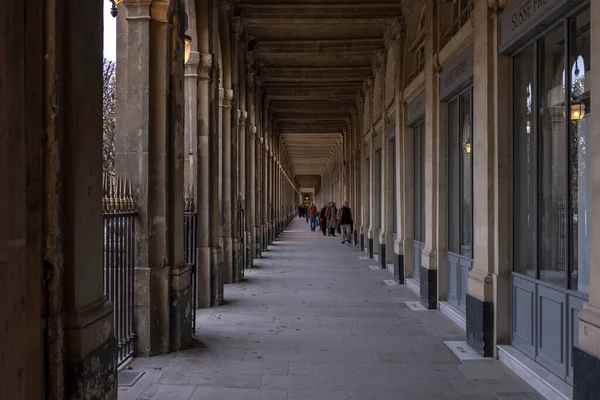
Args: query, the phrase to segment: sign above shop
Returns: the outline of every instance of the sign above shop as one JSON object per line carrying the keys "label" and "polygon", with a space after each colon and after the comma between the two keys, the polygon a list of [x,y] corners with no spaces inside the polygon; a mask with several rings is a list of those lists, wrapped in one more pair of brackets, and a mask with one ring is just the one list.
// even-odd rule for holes
{"label": "sign above shop", "polygon": [[406,111],[406,115],[407,123],[409,126],[417,122],[425,116],[426,110],[426,98],[425,91],[423,91],[411,102],[407,106]]}
{"label": "sign above shop", "polygon": [[474,62],[474,52],[473,47],[470,47],[462,52],[454,61],[444,68],[440,75],[439,90],[441,101],[445,100],[457,91],[465,87],[470,84],[473,76]]}
{"label": "sign above shop", "polygon": [[567,0],[518,0],[512,4],[500,14],[499,33],[500,51],[503,52],[508,49],[520,39],[533,32],[545,22],[553,19],[560,12],[562,7],[573,1]]}

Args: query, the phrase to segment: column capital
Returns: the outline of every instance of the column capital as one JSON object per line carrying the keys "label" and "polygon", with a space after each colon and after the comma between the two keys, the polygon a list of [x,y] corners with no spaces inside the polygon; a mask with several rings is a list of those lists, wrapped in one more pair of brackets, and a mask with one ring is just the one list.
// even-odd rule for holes
{"label": "column capital", "polygon": [[238,124],[240,126],[245,126],[246,124],[247,119],[248,115],[247,111],[242,110],[238,110],[238,116],[237,114]]}
{"label": "column capital", "polygon": [[256,137],[257,131],[257,127],[255,125],[251,125],[249,128],[249,132],[250,138],[255,139]]}
{"label": "column capital", "polygon": [[127,9],[126,19],[129,20],[150,19],[150,6],[153,0],[125,0],[124,4]]}
{"label": "column capital", "polygon": [[205,81],[210,79],[211,72],[212,68],[212,55],[205,53],[197,53],[199,58],[198,63],[198,75],[200,80]]}
{"label": "column capital", "polygon": [[158,22],[167,23],[168,21],[168,17],[169,1],[157,0],[153,0],[150,9],[150,13],[151,19]]}
{"label": "column capital", "polygon": [[222,106],[225,108],[231,108],[234,94],[233,90],[229,89],[220,89],[220,90],[219,96],[221,101],[221,90],[223,91],[222,102]]}

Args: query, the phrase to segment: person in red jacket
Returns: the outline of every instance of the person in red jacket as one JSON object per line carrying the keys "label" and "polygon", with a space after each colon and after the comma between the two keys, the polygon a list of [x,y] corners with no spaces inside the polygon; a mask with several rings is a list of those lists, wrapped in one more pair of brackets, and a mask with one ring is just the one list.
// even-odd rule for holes
{"label": "person in red jacket", "polygon": [[308,211],[308,216],[310,219],[310,227],[311,231],[315,231],[318,213],[317,207],[315,206],[314,202],[309,206]]}

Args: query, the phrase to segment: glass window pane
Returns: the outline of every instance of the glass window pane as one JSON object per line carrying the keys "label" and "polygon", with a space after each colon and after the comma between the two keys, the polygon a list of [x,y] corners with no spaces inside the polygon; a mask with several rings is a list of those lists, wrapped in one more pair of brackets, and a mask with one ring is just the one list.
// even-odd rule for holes
{"label": "glass window pane", "polygon": [[460,182],[460,160],[459,156],[460,152],[460,146],[458,120],[458,100],[456,99],[448,103],[448,171],[449,175],[448,190],[449,196],[448,231],[448,250],[453,253],[459,254],[460,250]]}
{"label": "glass window pane", "polygon": [[571,226],[571,256],[570,260],[571,268],[571,289],[585,293],[589,293],[589,225],[590,193],[589,189],[590,175],[590,158],[587,144],[591,129],[590,122],[591,109],[590,104],[591,70],[590,47],[590,18],[589,8],[570,20],[570,37],[569,64],[571,69],[570,112],[570,158],[571,208],[570,212]]}
{"label": "glass window pane", "polygon": [[533,104],[534,58],[534,51],[531,47],[514,57],[514,73],[513,91],[514,95],[513,110],[514,161],[513,170],[513,214],[513,225],[514,233],[513,250],[514,254],[513,265],[513,271],[535,278],[535,199],[534,180],[535,168]]}
{"label": "glass window pane", "polygon": [[420,149],[420,131],[418,125],[414,127],[414,166],[413,170],[414,174],[414,185],[413,189],[414,197],[414,240],[421,241],[420,219],[421,207],[420,184],[421,179],[420,176],[420,167],[421,163],[420,158],[421,154]]}
{"label": "glass window pane", "polygon": [[370,159],[366,157],[365,163],[365,167],[366,175],[365,173],[366,183],[365,187],[366,191],[366,221],[367,227],[369,227],[371,222],[371,214],[370,205],[371,201],[370,197],[371,193],[371,189],[370,168]]}
{"label": "glass window pane", "polygon": [[420,193],[421,199],[420,222],[421,240],[423,243],[426,242],[425,214],[426,191],[425,190],[425,166],[426,162],[425,141],[425,125],[424,121],[419,124],[420,136],[419,134],[420,142]]}
{"label": "glass window pane", "polygon": [[382,203],[383,199],[383,189],[384,185],[382,181],[382,153],[380,149],[376,154],[377,166],[377,179],[378,191],[376,199],[377,202],[376,205],[378,209],[378,214],[377,229],[381,229],[382,225],[383,211]]}
{"label": "glass window pane", "polygon": [[[397,233],[397,212],[398,214],[397,205],[397,198],[396,194],[397,190],[397,185],[396,178],[397,180],[396,151],[396,143],[395,139],[389,142],[390,150],[390,166],[389,168],[392,172],[391,182],[392,182],[391,198],[392,206],[392,233]],[[390,129],[395,129],[395,127],[392,123]]]}
{"label": "glass window pane", "polygon": [[539,278],[544,281],[558,285],[564,285],[565,280],[567,240],[567,200],[566,196],[567,182],[567,165],[565,103],[564,44],[564,30],[562,25],[539,41],[538,69],[540,86],[538,94],[539,124],[538,148],[539,160],[539,237],[540,243]]}
{"label": "glass window pane", "polygon": [[473,208],[472,204],[473,196],[472,187],[473,183],[472,156],[471,150],[472,146],[471,102],[471,96],[470,91],[460,96],[460,125],[462,162],[461,175],[461,247],[461,255],[472,258],[473,253],[472,249],[473,245]]}

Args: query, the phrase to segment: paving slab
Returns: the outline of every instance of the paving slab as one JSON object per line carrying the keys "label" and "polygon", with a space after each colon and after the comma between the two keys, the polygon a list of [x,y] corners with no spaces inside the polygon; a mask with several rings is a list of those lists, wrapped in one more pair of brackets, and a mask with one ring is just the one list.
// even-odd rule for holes
{"label": "paving slab", "polygon": [[369,270],[374,261],[358,259],[363,254],[357,248],[339,243],[339,238],[323,237],[320,232],[311,232],[304,222],[296,220],[264,257],[256,260],[256,267],[247,271],[243,282],[225,286],[225,305],[217,308],[196,311],[196,339],[189,349],[177,353],[133,360],[130,369],[147,372],[133,387],[119,389],[119,400],[384,400],[536,400],[541,398],[534,390],[497,360],[460,361],[444,341],[465,341],[465,333],[439,311],[413,311],[405,303],[419,300],[405,285],[386,286],[381,280],[390,279],[386,272]]}

